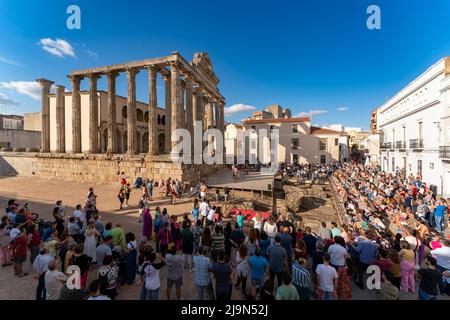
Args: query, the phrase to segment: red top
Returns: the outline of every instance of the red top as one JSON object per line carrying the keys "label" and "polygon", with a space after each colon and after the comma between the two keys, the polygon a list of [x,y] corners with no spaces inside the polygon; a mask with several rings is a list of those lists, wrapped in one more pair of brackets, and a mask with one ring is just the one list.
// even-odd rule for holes
{"label": "red top", "polygon": [[16,238],[13,247],[13,256],[16,257],[22,257],[27,255],[27,239],[26,235],[21,235]]}
{"label": "red top", "polygon": [[41,242],[41,239],[39,231],[35,230],[34,230],[32,234],[31,239],[29,244],[35,246],[39,246]]}

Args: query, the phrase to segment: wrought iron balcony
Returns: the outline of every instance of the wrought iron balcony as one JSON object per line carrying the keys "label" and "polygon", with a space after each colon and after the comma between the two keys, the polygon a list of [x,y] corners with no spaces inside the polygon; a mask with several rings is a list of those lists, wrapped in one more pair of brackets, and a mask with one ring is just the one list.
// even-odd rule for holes
{"label": "wrought iron balcony", "polygon": [[450,146],[440,146],[439,149],[439,157],[445,159],[450,159]]}
{"label": "wrought iron balcony", "polygon": [[406,142],[404,141],[396,141],[396,149],[406,149]]}
{"label": "wrought iron balcony", "polygon": [[423,143],[423,139],[410,139],[410,148],[413,149],[422,149],[424,148]]}

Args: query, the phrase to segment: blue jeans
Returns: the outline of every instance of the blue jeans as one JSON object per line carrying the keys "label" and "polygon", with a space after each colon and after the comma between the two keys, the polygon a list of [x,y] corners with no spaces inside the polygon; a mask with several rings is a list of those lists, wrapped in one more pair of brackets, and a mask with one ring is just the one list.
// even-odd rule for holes
{"label": "blue jeans", "polygon": [[310,293],[310,288],[306,287],[302,287],[298,285],[294,284],[294,286],[297,290],[300,300],[310,300],[310,296],[311,292]]}
{"label": "blue jeans", "polygon": [[196,286],[198,299],[201,300],[211,300],[213,296],[212,288],[212,284],[210,284],[205,286],[197,285]]}
{"label": "blue jeans", "polygon": [[430,212],[429,221],[429,226],[432,228],[436,227],[435,226],[435,218],[434,220],[435,215],[434,212]]}
{"label": "blue jeans", "polygon": [[143,285],[141,289],[140,298],[140,300],[146,300],[146,292],[145,285]]}
{"label": "blue jeans", "polygon": [[435,220],[437,232],[438,231],[440,234],[443,230],[443,223],[444,217],[442,216],[435,216]]}
{"label": "blue jeans", "polygon": [[323,300],[335,300],[335,298],[333,294],[333,292],[329,292],[325,291],[324,293]]}
{"label": "blue jeans", "polygon": [[146,288],[146,300],[158,300],[159,292],[159,288],[158,288],[154,290],[147,290]]}
{"label": "blue jeans", "polygon": [[432,295],[425,292],[421,289],[419,289],[419,291],[418,296],[419,300],[437,300],[438,298],[438,296],[436,295]]}

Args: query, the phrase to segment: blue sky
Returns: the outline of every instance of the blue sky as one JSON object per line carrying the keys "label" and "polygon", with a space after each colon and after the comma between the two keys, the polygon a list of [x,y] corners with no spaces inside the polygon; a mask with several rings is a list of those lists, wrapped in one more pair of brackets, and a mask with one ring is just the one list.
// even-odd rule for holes
{"label": "blue sky", "polygon": [[[40,101],[36,99],[36,86],[30,83],[41,76],[70,87],[66,75],[72,70],[167,55],[175,49],[190,61],[195,51],[207,51],[212,59],[215,71],[221,80],[219,87],[227,102],[227,108],[238,103],[261,109],[269,104],[278,103],[291,109],[294,115],[313,110],[320,111],[312,119],[321,125],[339,123],[351,126],[369,127],[370,112],[442,57],[450,55],[450,0],[423,1],[401,0],[331,0],[253,1],[249,0],[145,1],[72,1],[0,0],[0,103],[7,104],[7,111],[27,112],[40,110]],[[66,26],[66,9],[71,3],[81,7],[81,30],[69,30]],[[381,30],[370,30],[366,27],[367,7],[376,3],[381,9]],[[138,76],[138,100],[148,101],[147,73],[141,72]],[[118,94],[126,95],[125,75],[118,78]],[[228,114],[227,121],[238,121],[250,113]],[[56,39],[64,40],[71,47],[57,46]],[[106,80],[99,81],[99,89],[106,89]],[[159,90],[159,100],[163,102],[163,93]],[[86,80],[81,88],[87,88]],[[46,51],[45,45],[53,47]]]}

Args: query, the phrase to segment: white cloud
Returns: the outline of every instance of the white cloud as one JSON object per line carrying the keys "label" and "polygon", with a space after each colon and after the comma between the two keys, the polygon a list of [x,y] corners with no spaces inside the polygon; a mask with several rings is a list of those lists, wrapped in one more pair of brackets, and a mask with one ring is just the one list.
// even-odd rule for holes
{"label": "white cloud", "polygon": [[0,62],[1,62],[14,66],[18,67],[22,67],[24,66],[20,63],[16,61],[6,58],[2,56],[0,56]]}
{"label": "white cloud", "polygon": [[56,38],[55,40],[54,40],[50,38],[42,38],[44,39],[40,39],[39,44],[43,50],[47,51],[48,52],[53,55],[60,57],[68,56],[72,57],[76,57],[74,50],[71,44],[68,42],[64,40]]}
{"label": "white cloud", "polygon": [[41,91],[40,86],[37,82],[19,81],[11,81],[9,82],[0,82],[0,88],[4,88],[17,91],[19,93],[27,96],[33,98],[31,99],[40,100],[41,96]]}
{"label": "white cloud", "polygon": [[256,107],[248,105],[242,104],[235,104],[231,106],[224,108],[224,114],[227,115],[233,115],[235,114],[242,113],[254,110],[256,109]]}
{"label": "white cloud", "polygon": [[1,93],[0,94],[0,105],[5,105],[18,106],[19,104],[19,103],[8,98],[5,94]]}
{"label": "white cloud", "polygon": [[336,109],[337,111],[342,112],[349,110],[349,108],[347,107],[340,107]]}
{"label": "white cloud", "polygon": [[314,116],[316,115],[323,114],[329,112],[326,110],[311,110],[308,112],[301,112],[298,114],[294,116],[296,117]]}

